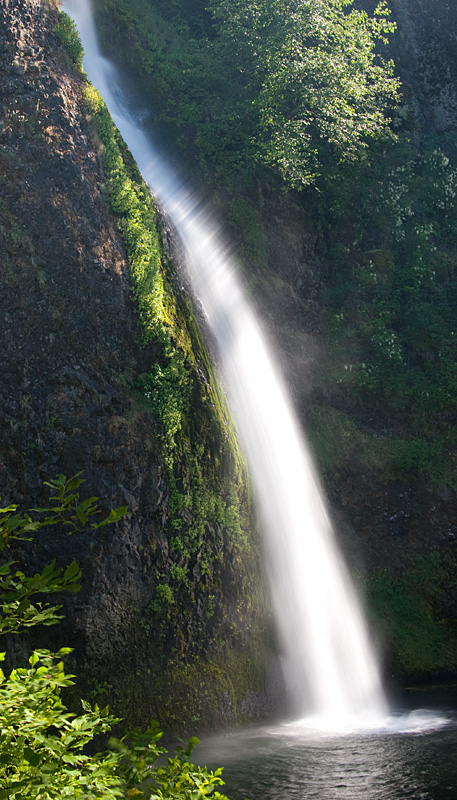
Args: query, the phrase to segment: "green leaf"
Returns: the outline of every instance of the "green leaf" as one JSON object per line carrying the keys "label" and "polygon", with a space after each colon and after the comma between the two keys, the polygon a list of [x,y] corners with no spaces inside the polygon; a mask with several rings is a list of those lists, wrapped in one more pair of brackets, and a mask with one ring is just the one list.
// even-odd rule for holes
{"label": "green leaf", "polygon": [[[58,474],[53,480],[44,482],[44,485],[51,487],[53,489],[65,486],[66,482],[66,476],[62,474]],[[82,473],[77,473],[80,474]]]}
{"label": "green leaf", "polygon": [[68,581],[77,576],[80,575],[79,565],[74,559],[68,566],[65,571],[63,576],[65,581]]}
{"label": "green leaf", "polygon": [[14,511],[18,508],[18,505],[16,504],[12,504],[7,507],[3,508],[0,509],[0,513],[8,513]]}
{"label": "green leaf", "polygon": [[97,503],[98,498],[95,496],[93,496],[81,502],[78,507],[84,512],[88,510],[92,504],[94,507]]}
{"label": "green leaf", "polygon": [[79,506],[76,509],[76,514],[78,518],[82,525],[83,525],[87,524],[88,518],[83,512]]}
{"label": "green leaf", "polygon": [[22,780],[21,782],[11,782],[8,788],[4,789],[0,789],[0,800],[9,800],[10,796],[14,796],[14,790],[21,788],[25,784]]}
{"label": "green leaf", "polygon": [[23,752],[25,760],[30,764],[35,767],[39,764],[41,759],[39,754],[27,747],[25,747]]}
{"label": "green leaf", "polygon": [[127,514],[129,509],[127,505],[116,509],[111,509],[108,517],[101,521],[97,523],[92,523],[92,528],[97,529],[106,525],[114,523]]}
{"label": "green leaf", "polygon": [[78,477],[83,473],[81,471],[76,474],[73,478],[69,479],[66,489],[67,492],[71,492],[78,488],[81,484],[85,482],[85,479],[82,479]]}

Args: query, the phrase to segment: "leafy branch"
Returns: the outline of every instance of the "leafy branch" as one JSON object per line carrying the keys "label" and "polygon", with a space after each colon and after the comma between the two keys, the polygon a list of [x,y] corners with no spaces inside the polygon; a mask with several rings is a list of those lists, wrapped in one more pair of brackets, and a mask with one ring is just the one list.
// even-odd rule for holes
{"label": "leafy branch", "polygon": [[[156,722],[151,722],[146,732],[136,731],[120,739],[112,738],[105,752],[89,755],[85,748],[97,735],[108,733],[119,720],[110,714],[108,707],[101,709],[82,700],[83,713],[79,715],[69,711],[62,701],[61,690],[73,684],[73,675],[64,673],[63,657],[72,651],[66,646],[54,654],[46,649],[34,650],[25,666],[17,666],[7,676],[0,668],[0,800],[59,800],[64,797],[88,800],[138,797],[153,800],[196,800],[212,795],[215,800],[227,800],[216,789],[222,782],[220,769],[213,772],[194,765],[188,760],[197,739],[191,739],[187,749],[178,748],[174,757],[170,757],[165,765],[156,765],[158,758],[167,752],[159,744],[162,734]],[[115,522],[128,512],[126,507],[111,510],[107,516],[99,520],[98,498],[92,497],[81,501],[78,490],[83,481],[79,474],[68,480],[63,474],[46,484],[52,491],[49,507],[33,509],[21,514],[14,504],[0,510],[1,550],[15,542],[27,542],[40,528],[58,524],[70,533],[88,528],[95,529]],[[34,576],[12,570],[13,561],[0,565],[0,635],[18,633],[38,624],[51,625],[59,621],[58,607],[45,602],[31,603],[34,595],[79,590],[80,570],[75,560],[64,570],[56,568],[54,561]],[[6,653],[0,653],[0,662],[5,660]],[[43,515],[42,519],[34,519],[35,514]]]}
{"label": "leafy branch", "polygon": [[[97,529],[116,522],[129,511],[126,506],[113,509],[103,519],[96,521],[101,512],[96,496],[81,501],[78,489],[84,481],[79,473],[68,480],[65,475],[59,474],[55,479],[45,483],[52,491],[49,507],[32,509],[30,513],[17,512],[18,506],[14,504],[0,509],[0,551],[14,542],[27,542],[41,529],[49,526],[60,525],[68,534],[88,528]],[[55,566],[55,559],[40,572],[27,576],[20,570],[14,571],[15,561],[9,561],[0,565],[0,634],[17,633],[24,628],[30,628],[40,624],[48,626],[55,624],[62,618],[57,612],[60,606],[39,602],[33,604],[31,598],[38,594],[52,594],[64,591],[73,592],[79,591],[80,570],[75,560],[64,570]],[[33,519],[31,513],[42,515],[43,519]]]}

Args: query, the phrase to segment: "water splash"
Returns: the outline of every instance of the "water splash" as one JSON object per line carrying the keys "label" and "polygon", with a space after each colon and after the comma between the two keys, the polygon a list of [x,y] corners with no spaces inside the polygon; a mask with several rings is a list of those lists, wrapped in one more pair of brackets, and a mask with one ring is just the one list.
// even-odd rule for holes
{"label": "water splash", "polygon": [[175,225],[185,247],[193,290],[200,301],[217,341],[230,403],[247,456],[258,499],[266,540],[271,591],[284,657],[284,672],[297,717],[309,714],[325,721],[325,726],[340,728],[357,719],[363,724],[382,720],[387,712],[376,661],[373,654],[361,608],[338,550],[330,521],[305,443],[292,409],[279,370],[267,348],[265,337],[243,293],[232,259],[208,214],[193,195],[182,186],[129,112],[119,89],[115,69],[99,52],[89,0],[65,0],[63,7],[77,23],[85,53],[84,66],[90,79],[102,95],[143,176]]}

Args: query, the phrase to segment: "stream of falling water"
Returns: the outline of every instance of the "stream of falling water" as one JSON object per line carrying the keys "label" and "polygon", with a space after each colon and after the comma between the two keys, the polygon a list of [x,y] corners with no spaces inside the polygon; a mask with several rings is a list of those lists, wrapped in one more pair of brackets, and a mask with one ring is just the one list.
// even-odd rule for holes
{"label": "stream of falling water", "polygon": [[336,543],[332,527],[304,439],[293,411],[279,370],[270,353],[260,327],[243,293],[234,264],[210,215],[168,168],[141,127],[128,111],[113,66],[100,54],[89,0],[65,0],[62,5],[75,21],[85,50],[84,66],[89,78],[103,97],[144,178],[174,224],[185,248],[191,282],[216,339],[230,403],[247,458],[258,501],[265,537],[271,592],[283,653],[284,674],[297,719],[308,715],[319,725],[336,729],[377,724],[385,717],[387,710],[379,675],[362,611]]}

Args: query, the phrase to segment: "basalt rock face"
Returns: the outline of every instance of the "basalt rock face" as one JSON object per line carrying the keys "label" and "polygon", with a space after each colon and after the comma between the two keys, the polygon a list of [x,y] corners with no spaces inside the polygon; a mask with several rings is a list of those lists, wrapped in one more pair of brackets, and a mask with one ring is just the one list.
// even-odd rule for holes
{"label": "basalt rock face", "polygon": [[[196,600],[175,640],[164,644],[163,609],[154,597],[160,573],[162,582],[173,564],[165,529],[171,518],[169,481],[163,461],[159,424],[133,387],[157,359],[155,344],[141,345],[142,334],[131,295],[125,252],[114,218],[107,205],[100,145],[84,109],[81,75],[74,70],[54,30],[59,17],[56,4],[42,0],[0,0],[0,181],[1,191],[0,358],[3,372],[0,387],[0,492],[3,502],[14,502],[25,508],[48,504],[43,482],[62,472],[69,477],[83,470],[89,493],[100,497],[103,508],[128,504],[130,513],[118,525],[69,537],[53,529],[29,549],[29,567],[39,567],[54,558],[63,567],[76,557],[83,573],[81,594],[63,600],[67,621],[38,639],[42,646],[69,644],[75,646],[74,662],[82,687],[135,725],[155,716],[176,729],[185,727],[191,717],[203,727],[233,722],[245,696],[250,699],[247,715],[264,713],[270,702],[265,691],[265,668],[259,639],[255,646],[247,610],[253,600],[245,595],[246,570],[256,570],[256,555],[245,565],[222,522],[208,530],[211,552],[207,566],[215,586],[205,589],[216,609],[203,610],[200,551],[193,553],[188,590]],[[200,397],[207,375],[195,378],[194,395]],[[231,647],[231,676],[221,651]],[[25,655],[25,645],[12,641],[10,651]],[[199,676],[188,667],[190,658],[199,659]],[[200,717],[189,699],[197,694]],[[175,679],[177,691],[173,699],[169,684]],[[198,680],[206,681],[205,692],[199,690]],[[182,524],[191,526],[191,511]]]}
{"label": "basalt rock face", "polygon": [[388,49],[402,77],[404,94],[407,102],[411,103],[419,128],[425,133],[441,133],[454,130],[457,122],[457,90],[455,78],[457,74],[457,9],[452,0],[438,0],[432,3],[421,0],[390,0],[389,5],[392,11],[391,18],[397,23],[397,30]]}
{"label": "basalt rock face", "polygon": [[[80,657],[96,663],[94,671],[100,681],[103,664],[108,683],[111,670],[131,669],[135,659],[132,653],[137,634],[132,623],[132,607],[145,604],[143,574],[151,572],[152,542],[157,542],[166,512],[167,486],[159,477],[158,438],[152,416],[136,410],[121,383],[132,366],[139,369],[138,327],[129,297],[127,266],[118,233],[99,192],[103,177],[94,137],[80,105],[81,87],[68,71],[68,64],[53,32],[57,19],[57,9],[39,1],[2,3],[1,42],[2,129],[0,154],[2,195],[1,351],[2,366],[0,447],[2,499],[28,507],[47,503],[42,482],[60,473],[70,476],[83,469],[90,488],[107,506],[128,504],[134,513],[129,521],[101,536],[66,537],[53,534],[44,540],[36,559],[55,558],[63,565],[77,555],[83,574],[83,592],[67,605]],[[154,651],[139,638],[151,658]]]}
{"label": "basalt rock face", "polygon": [[[457,118],[457,91],[455,79],[457,72],[457,10],[452,0],[437,0],[433,4],[422,0],[389,0],[390,18],[396,25],[396,29],[383,53],[394,60],[397,74],[402,77],[403,117],[407,122],[413,135],[440,133],[455,130]],[[356,0],[355,6],[373,15],[377,3],[372,0]]]}

